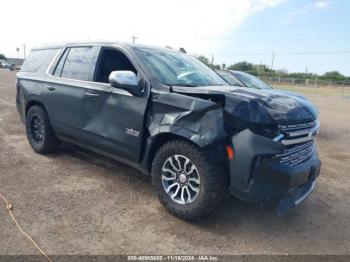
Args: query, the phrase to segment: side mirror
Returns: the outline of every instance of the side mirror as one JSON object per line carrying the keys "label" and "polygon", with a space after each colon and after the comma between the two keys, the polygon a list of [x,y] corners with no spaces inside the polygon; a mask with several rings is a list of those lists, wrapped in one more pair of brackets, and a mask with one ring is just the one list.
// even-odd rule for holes
{"label": "side mirror", "polygon": [[141,96],[142,94],[141,89],[138,84],[137,77],[135,73],[131,71],[112,71],[109,76],[109,82],[112,87],[123,89],[135,96]]}

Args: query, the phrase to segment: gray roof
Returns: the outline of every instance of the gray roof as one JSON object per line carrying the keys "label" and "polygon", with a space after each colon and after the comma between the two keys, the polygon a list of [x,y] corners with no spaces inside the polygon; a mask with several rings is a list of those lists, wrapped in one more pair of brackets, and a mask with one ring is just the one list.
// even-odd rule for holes
{"label": "gray roof", "polygon": [[32,50],[40,50],[47,49],[62,48],[67,46],[84,45],[99,45],[103,44],[114,45],[112,44],[124,45],[123,43],[111,41],[79,41],[77,42],[65,42],[57,43],[45,44],[41,46],[33,48]]}
{"label": "gray roof", "polygon": [[33,48],[32,50],[41,50],[48,49],[63,48],[69,46],[73,46],[92,45],[108,45],[110,46],[115,45],[127,47],[135,47],[153,49],[168,51],[178,51],[178,50],[155,46],[139,44],[128,43],[115,41],[80,41],[76,42],[65,42],[61,43],[45,44],[41,46]]}

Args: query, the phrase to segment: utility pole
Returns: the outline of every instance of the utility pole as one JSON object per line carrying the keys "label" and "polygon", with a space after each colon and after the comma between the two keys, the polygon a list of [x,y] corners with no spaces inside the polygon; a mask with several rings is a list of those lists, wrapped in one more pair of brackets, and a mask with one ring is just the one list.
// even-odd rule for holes
{"label": "utility pole", "polygon": [[214,64],[214,54],[212,54],[211,64]]}
{"label": "utility pole", "polygon": [[273,49],[272,55],[271,68],[272,71],[273,69],[275,56],[275,53]]}
{"label": "utility pole", "polygon": [[136,40],[138,37],[137,37],[133,34],[131,37],[133,41],[133,44],[135,44]]}
{"label": "utility pole", "polygon": [[18,46],[16,49],[17,54],[17,58],[19,58],[19,54],[20,48]]}
{"label": "utility pole", "polygon": [[23,44],[23,51],[24,59],[26,59],[26,46],[27,45]]}

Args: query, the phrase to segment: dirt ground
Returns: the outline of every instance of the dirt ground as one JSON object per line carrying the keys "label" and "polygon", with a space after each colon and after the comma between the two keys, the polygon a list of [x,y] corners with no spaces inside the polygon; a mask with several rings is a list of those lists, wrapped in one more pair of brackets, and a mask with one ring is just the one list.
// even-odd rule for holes
{"label": "dirt ground", "polygon": [[[323,165],[315,192],[297,208],[283,217],[277,217],[274,209],[240,201],[232,197],[227,200],[224,205],[209,217],[195,223],[186,222],[172,216],[162,207],[152,190],[149,178],[130,167],[65,144],[58,153],[46,156],[39,155],[33,152],[26,139],[24,127],[20,121],[15,106],[15,73],[0,68],[0,193],[6,196],[14,206],[14,214],[22,226],[47,253],[52,255],[77,254],[210,254],[350,254],[350,99],[329,96],[307,95],[317,106],[320,112],[321,130],[318,139],[319,154]],[[5,211],[0,209],[0,255],[39,254],[30,242],[19,233]]]}

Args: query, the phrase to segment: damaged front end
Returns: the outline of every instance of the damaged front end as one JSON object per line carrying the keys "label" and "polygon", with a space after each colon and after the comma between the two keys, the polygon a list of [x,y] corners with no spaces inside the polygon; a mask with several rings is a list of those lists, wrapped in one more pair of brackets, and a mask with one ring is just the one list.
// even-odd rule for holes
{"label": "damaged front end", "polygon": [[[320,174],[320,163],[314,140],[318,132],[319,126],[316,109],[308,101],[287,95],[250,91],[235,88],[219,87],[193,88],[189,94],[188,89],[174,88],[178,92],[185,93],[206,100],[217,100],[215,104],[220,104],[223,113],[220,117],[224,123],[224,132],[220,129],[220,138],[226,136],[226,139],[222,139],[233,153],[228,153],[228,165],[230,180],[230,192],[239,198],[248,201],[260,202],[265,201],[275,201],[279,202],[278,213],[282,214],[303,201],[314,189],[316,177]],[[205,133],[205,125],[212,126],[210,122],[205,122],[201,129],[196,131]],[[222,95],[225,99],[217,99]]]}
{"label": "damaged front end", "polygon": [[[274,201],[279,203],[277,212],[281,215],[291,208],[301,203],[313,190],[315,186],[315,180],[320,172],[320,162],[314,141],[319,129],[319,124],[315,108],[307,101],[297,98],[279,95],[255,99],[248,102],[238,110],[239,106],[232,109],[236,118],[248,115],[254,124],[250,123],[251,127],[240,130],[236,128],[237,133],[232,136],[230,143],[233,149],[234,155],[229,161],[231,184],[230,189],[231,193],[242,199],[249,201]],[[265,110],[266,114],[265,121],[258,123],[254,120],[254,113],[264,116],[261,112]],[[244,114],[244,111],[249,111],[249,114]]]}
{"label": "damaged front end", "polygon": [[284,145],[281,141],[277,141],[260,136],[255,134],[247,129],[232,137],[233,157],[229,160],[231,184],[230,188],[230,192],[241,199],[248,201],[258,202],[267,201],[279,201],[278,213],[282,214],[291,208],[301,203],[312,191],[314,187],[316,178],[320,172],[320,163],[313,139],[303,143]]}

